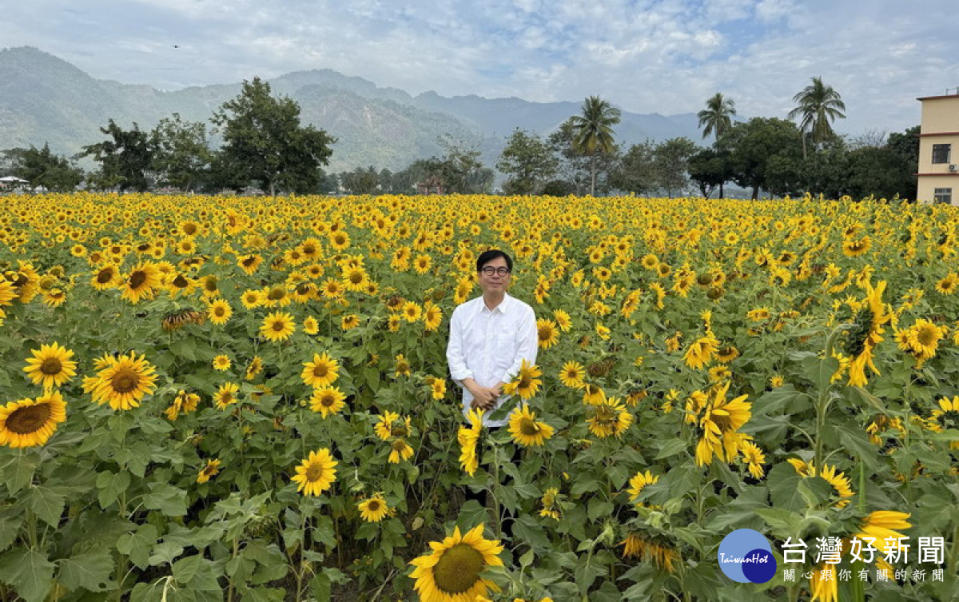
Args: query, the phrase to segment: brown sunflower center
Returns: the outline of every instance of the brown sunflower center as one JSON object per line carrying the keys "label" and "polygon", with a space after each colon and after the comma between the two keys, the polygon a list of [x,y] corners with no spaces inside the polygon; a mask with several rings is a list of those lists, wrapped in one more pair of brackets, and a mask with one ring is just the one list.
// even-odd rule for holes
{"label": "brown sunflower center", "polygon": [[367,510],[371,512],[375,512],[379,511],[381,506],[379,501],[374,499],[369,501],[367,505]]}
{"label": "brown sunflower center", "polygon": [[222,317],[225,315],[226,311],[225,307],[221,306],[216,306],[213,313],[218,317]]}
{"label": "brown sunflower center", "polygon": [[920,329],[917,336],[918,341],[923,345],[927,347],[933,345],[936,341],[936,333],[933,328],[929,327],[925,327]]}
{"label": "brown sunflower center", "polygon": [[520,422],[520,431],[523,435],[528,436],[534,436],[539,434],[541,429],[534,420],[524,417]]}
{"label": "brown sunflower center", "polygon": [[130,274],[128,284],[131,289],[136,289],[143,285],[147,278],[146,273],[142,270],[137,270]]}
{"label": "brown sunflower center", "polygon": [[312,482],[316,482],[321,479],[324,473],[323,465],[317,462],[313,462],[307,469],[305,474],[308,481],[312,483]]}
{"label": "brown sunflower center", "polygon": [[285,329],[285,325],[283,321],[281,320],[277,320],[273,322],[271,327],[273,331],[277,332],[281,332]]}
{"label": "brown sunflower center", "polygon": [[46,403],[22,407],[15,410],[7,417],[5,424],[6,429],[20,435],[31,434],[38,431],[47,421],[51,414],[50,406]]}
{"label": "brown sunflower center", "polygon": [[320,404],[325,407],[332,407],[336,400],[334,395],[328,394],[324,394],[320,399]]}
{"label": "brown sunflower center", "polygon": [[204,283],[204,287],[206,291],[211,292],[215,292],[217,289],[217,278],[214,276],[210,276],[205,279]]}
{"label": "brown sunflower center", "polygon": [[178,274],[173,280],[172,283],[176,288],[184,288],[188,286],[189,282],[182,274]]}
{"label": "brown sunflower center", "polygon": [[314,366],[313,371],[313,375],[318,378],[326,377],[329,371],[327,366],[321,363]]}
{"label": "brown sunflower center", "polygon": [[44,360],[40,366],[40,371],[46,375],[55,375],[60,373],[63,368],[61,361],[58,358],[52,357]]}
{"label": "brown sunflower center", "polygon": [[278,300],[282,300],[286,295],[285,289],[274,287],[268,293],[267,298],[274,301]]}
{"label": "brown sunflower center", "polygon": [[434,580],[438,589],[448,594],[458,594],[468,591],[476,582],[485,565],[484,556],[469,544],[460,543],[443,552],[438,562],[433,568]]}
{"label": "brown sunflower center", "polygon": [[128,393],[136,389],[139,383],[140,378],[138,373],[134,369],[126,367],[121,367],[111,378],[111,386],[114,391],[121,394]]}
{"label": "brown sunflower center", "polygon": [[101,284],[105,284],[110,282],[114,276],[114,271],[110,268],[105,268],[107,269],[100,270],[97,275],[96,278],[97,283]]}
{"label": "brown sunflower center", "polygon": [[351,283],[356,284],[360,284],[363,280],[363,273],[355,271],[350,274],[349,280],[350,278]]}

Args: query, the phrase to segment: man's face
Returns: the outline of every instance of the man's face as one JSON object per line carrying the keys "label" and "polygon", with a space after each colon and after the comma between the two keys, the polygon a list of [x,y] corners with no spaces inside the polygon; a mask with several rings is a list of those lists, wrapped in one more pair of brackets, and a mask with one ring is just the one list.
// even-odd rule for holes
{"label": "man's face", "polygon": [[478,274],[479,284],[484,293],[491,292],[499,292],[504,291],[509,282],[510,276],[505,258],[500,256],[489,261],[482,266]]}

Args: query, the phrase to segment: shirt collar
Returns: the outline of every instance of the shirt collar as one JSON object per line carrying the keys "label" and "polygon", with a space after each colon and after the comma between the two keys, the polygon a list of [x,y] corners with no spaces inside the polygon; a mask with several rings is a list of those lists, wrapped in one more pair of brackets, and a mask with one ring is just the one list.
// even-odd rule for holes
{"label": "shirt collar", "polygon": [[500,304],[497,305],[492,311],[488,309],[482,296],[478,297],[481,305],[481,311],[487,311],[491,313],[493,312],[506,313],[506,308],[512,298],[504,291],[504,297]]}

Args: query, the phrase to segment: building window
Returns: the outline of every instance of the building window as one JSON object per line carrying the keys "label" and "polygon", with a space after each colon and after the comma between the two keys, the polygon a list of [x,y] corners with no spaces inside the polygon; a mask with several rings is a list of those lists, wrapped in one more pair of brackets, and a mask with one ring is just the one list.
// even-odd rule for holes
{"label": "building window", "polygon": [[951,204],[951,198],[952,188],[934,188],[934,203]]}
{"label": "building window", "polygon": [[934,144],[932,154],[932,163],[935,164],[949,163],[951,146],[950,144]]}

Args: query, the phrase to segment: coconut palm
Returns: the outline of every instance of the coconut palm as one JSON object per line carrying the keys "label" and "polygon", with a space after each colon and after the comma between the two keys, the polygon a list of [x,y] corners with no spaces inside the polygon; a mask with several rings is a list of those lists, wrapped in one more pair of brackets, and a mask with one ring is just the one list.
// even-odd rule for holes
{"label": "coconut palm", "polygon": [[845,118],[845,106],[839,94],[830,86],[825,85],[820,77],[812,77],[812,83],[795,95],[793,99],[799,105],[788,114],[790,119],[800,118],[799,128],[803,135],[803,156],[806,157],[806,137],[807,131],[814,143],[823,141],[834,135],[829,121],[839,118]]}
{"label": "coconut palm", "polygon": [[699,111],[697,115],[699,119],[699,127],[703,128],[703,138],[708,137],[711,133],[715,133],[716,140],[731,127],[731,117],[736,115],[735,105],[733,100],[726,98],[718,92],[706,101],[706,109]]}
{"label": "coconut palm", "polygon": [[615,148],[612,126],[620,122],[620,111],[605,101],[596,96],[589,96],[582,105],[582,115],[571,117],[574,132],[573,146],[577,152],[589,157],[591,181],[590,194],[595,195],[596,171],[596,160],[599,155],[612,153]]}

